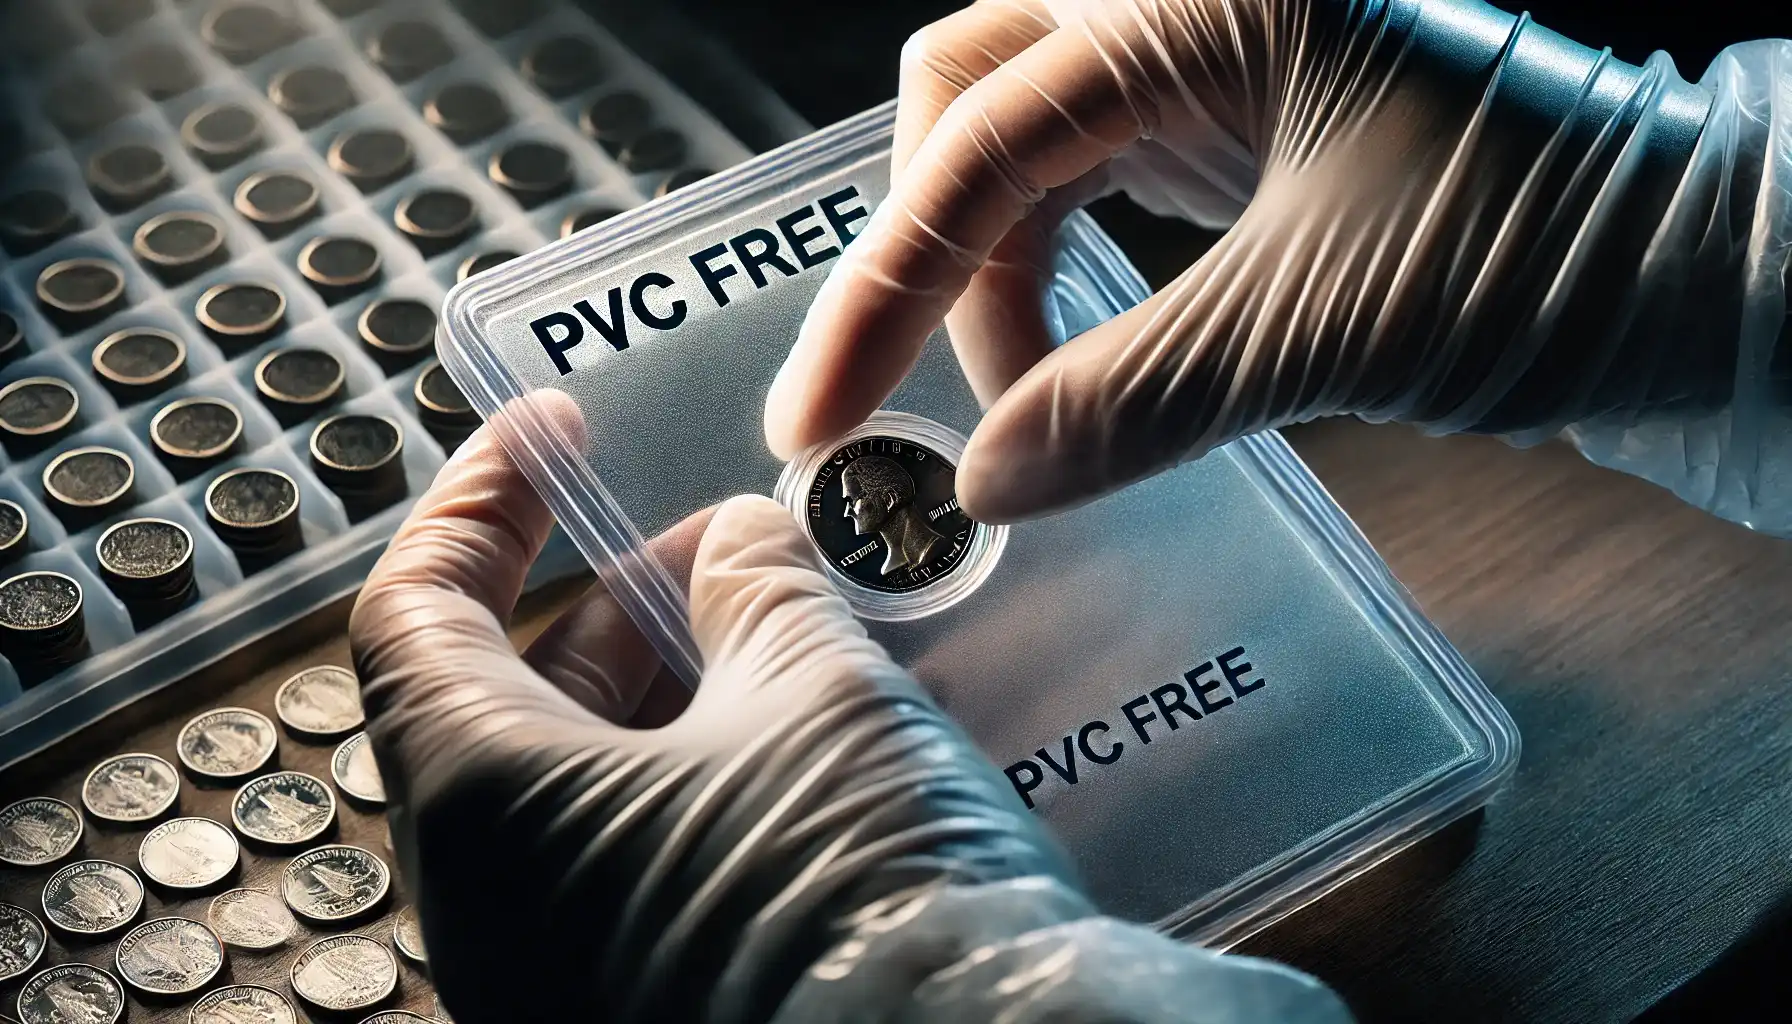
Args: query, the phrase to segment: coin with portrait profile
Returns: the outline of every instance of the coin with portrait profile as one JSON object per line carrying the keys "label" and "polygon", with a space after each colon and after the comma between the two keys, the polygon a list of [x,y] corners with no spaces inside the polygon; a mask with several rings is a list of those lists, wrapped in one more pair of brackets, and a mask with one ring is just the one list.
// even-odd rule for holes
{"label": "coin with portrait profile", "polygon": [[814,470],[805,497],[805,523],[813,540],[835,570],[863,587],[896,594],[925,587],[945,577],[959,566],[979,526],[960,509],[955,490],[956,466],[938,451],[914,440],[897,436],[875,434],[842,443]]}

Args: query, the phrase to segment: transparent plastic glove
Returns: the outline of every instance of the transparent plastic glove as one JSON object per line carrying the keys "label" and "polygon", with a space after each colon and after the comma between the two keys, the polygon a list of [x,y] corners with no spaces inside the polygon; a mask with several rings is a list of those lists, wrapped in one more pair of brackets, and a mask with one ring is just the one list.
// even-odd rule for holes
{"label": "transparent plastic glove", "polygon": [[[766,439],[783,456],[851,428],[889,396],[942,316],[973,388],[988,409],[960,465],[959,494],[968,513],[1001,522],[1076,504],[1253,431],[1338,413],[1537,441],[1562,432],[1598,460],[1659,480],[1701,506],[1762,528],[1792,531],[1792,422],[1786,418],[1786,265],[1792,245],[1792,43],[1758,42],[1726,50],[1696,87],[1680,79],[1664,53],[1635,68],[1475,0],[985,0],[923,31],[906,50],[891,195],[830,275],[767,402]],[[1055,349],[1039,312],[1052,228],[1068,206],[1121,188],[1154,210],[1231,228],[1193,267],[1139,307]]]}
{"label": "transparent plastic glove", "polygon": [[[1282,967],[1190,949],[1138,927],[1101,921],[1075,887],[1060,849],[1019,804],[1005,780],[857,624],[787,511],[764,497],[739,498],[689,520],[654,542],[656,556],[688,580],[693,631],[706,665],[701,688],[690,700],[605,588],[597,586],[519,655],[504,630],[523,580],[553,521],[534,490],[487,429],[465,444],[419,503],[364,587],[350,631],[404,882],[419,909],[436,984],[459,1024],[583,1021],[730,1021],[787,1020],[1159,1020],[1333,1022],[1349,1019],[1335,998],[1315,982]],[[571,432],[579,422],[570,400],[540,395],[553,422]]]}

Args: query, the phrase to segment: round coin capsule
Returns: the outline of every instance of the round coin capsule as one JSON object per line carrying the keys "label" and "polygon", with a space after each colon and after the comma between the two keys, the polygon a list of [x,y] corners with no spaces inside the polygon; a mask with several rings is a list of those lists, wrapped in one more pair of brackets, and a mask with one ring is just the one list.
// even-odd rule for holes
{"label": "round coin capsule", "polygon": [[444,85],[426,101],[423,110],[426,121],[456,143],[463,145],[488,137],[509,123],[510,113],[501,96],[489,86],[481,83],[463,81]]}
{"label": "round coin capsule", "polygon": [[[312,921],[327,923],[351,919],[360,915],[379,903],[388,892],[390,872],[377,856],[361,848],[345,845],[321,846],[297,856],[287,866],[282,877],[282,894],[295,913]],[[372,944],[389,958],[390,954],[382,942]]]}
{"label": "round coin capsule", "polygon": [[212,990],[197,1000],[189,1011],[187,1024],[298,1024],[298,1016],[290,1002],[281,994],[271,989],[252,984],[234,984]]}
{"label": "round coin capsule", "polygon": [[96,542],[96,553],[103,581],[125,603],[138,629],[147,628],[193,602],[195,592],[192,537],[185,527],[168,519],[140,518],[121,522],[107,529]]}
{"label": "round coin capsule", "polygon": [[488,164],[488,175],[527,209],[567,193],[573,182],[571,158],[565,149],[552,143],[527,140],[511,144],[493,153]]}
{"label": "round coin capsule", "polygon": [[384,298],[367,305],[357,320],[357,333],[379,363],[389,372],[410,365],[431,349],[435,340],[437,321],[434,311],[429,304],[414,299]]}
{"label": "round coin capsule", "polygon": [[324,349],[291,347],[271,351],[258,363],[254,375],[257,390],[264,402],[283,424],[291,425],[309,417],[341,396],[346,376],[344,365],[338,357]]}
{"label": "round coin capsule", "polygon": [[420,421],[445,449],[453,450],[480,425],[480,418],[440,362],[432,361],[418,377],[413,387],[413,395]]}
{"label": "round coin capsule", "polygon": [[23,975],[36,964],[46,946],[48,937],[43,925],[36,916],[21,908],[0,902],[0,983],[9,982]]}
{"label": "round coin capsule", "polygon": [[394,81],[404,83],[453,59],[454,52],[446,38],[434,24],[414,20],[400,20],[389,24],[371,37],[367,44],[368,56]]}
{"label": "round coin capsule", "polygon": [[204,498],[208,525],[232,550],[245,573],[251,573],[267,567],[302,547],[303,543],[299,513],[299,488],[290,476],[278,470],[246,466],[222,474],[208,485]]}
{"label": "round coin capsule", "polygon": [[227,260],[224,225],[209,213],[181,210],[158,214],[140,226],[133,236],[133,249],[139,259],[164,283],[177,284],[191,279],[204,271],[220,265]]}
{"label": "round coin capsule", "polygon": [[586,208],[572,212],[563,220],[560,230],[560,238],[566,238],[595,225],[602,223],[622,212],[620,208],[612,206],[599,206]]}
{"label": "round coin capsule", "polygon": [[125,279],[121,267],[108,259],[83,257],[64,260],[51,264],[39,273],[36,283],[36,293],[39,304],[49,318],[65,331],[73,332],[96,323],[123,307],[126,297]]}
{"label": "round coin capsule", "polygon": [[258,148],[262,142],[262,127],[256,114],[248,108],[234,103],[211,103],[197,108],[188,115],[181,125],[182,140],[201,162],[214,170],[229,166]]}
{"label": "round coin capsule", "polygon": [[322,665],[304,669],[285,681],[275,695],[276,713],[287,726],[297,732],[314,736],[340,735],[360,728],[364,721],[357,678],[349,670],[336,666]]}
{"label": "round coin capsule", "polygon": [[471,198],[457,190],[446,188],[429,188],[408,196],[400,202],[394,212],[394,224],[426,257],[438,254],[459,244],[472,234],[479,222],[478,210]]}
{"label": "round coin capsule", "polygon": [[565,97],[594,85],[606,76],[605,61],[600,51],[590,40],[577,36],[565,35],[551,38],[537,45],[524,56],[520,66],[524,77],[544,93],[556,99]]}
{"label": "round coin capsule", "polygon": [[299,271],[327,303],[334,304],[368,287],[380,278],[381,254],[373,244],[357,237],[337,235],[315,238],[306,244],[296,257]]}
{"label": "round coin capsule", "polygon": [[310,128],[355,105],[358,99],[346,76],[338,69],[323,65],[303,65],[279,72],[268,83],[268,96],[300,129]]}
{"label": "round coin capsule", "polygon": [[138,89],[153,100],[164,100],[186,92],[199,84],[201,79],[188,56],[180,47],[171,44],[151,42],[133,51],[124,58],[125,73],[134,81]]}
{"label": "round coin capsule", "polygon": [[80,221],[66,199],[59,193],[44,188],[31,188],[12,194],[0,201],[0,239],[8,253],[17,256],[27,255],[79,229]]}
{"label": "round coin capsule", "polygon": [[675,172],[667,177],[656,190],[656,197],[661,197],[702,180],[710,176],[712,172],[705,168],[686,168]]}
{"label": "round coin capsule", "polygon": [[331,168],[349,180],[365,193],[375,192],[400,179],[411,171],[415,159],[411,145],[403,134],[393,129],[378,127],[365,127],[344,132],[334,139],[327,153],[327,160]]}
{"label": "round coin capsule", "polygon": [[232,349],[239,349],[272,336],[283,327],[286,309],[286,298],[276,286],[257,282],[232,282],[212,286],[199,297],[196,304],[196,318],[212,337]]}
{"label": "round coin capsule", "polygon": [[97,152],[88,160],[86,176],[89,187],[99,202],[114,212],[131,209],[168,190],[172,185],[173,177],[166,159],[157,148],[140,143],[127,142]]}
{"label": "round coin capsule", "polygon": [[32,686],[74,663],[87,654],[82,591],[79,582],[62,573],[42,569],[13,576],[0,585],[0,654],[12,662],[24,686]]}
{"label": "round coin capsule", "polygon": [[52,510],[73,529],[81,529],[132,503],[136,468],[129,455],[106,446],[84,446],[60,453],[47,464],[41,474],[44,494]]}
{"label": "round coin capsule", "polygon": [[20,379],[0,389],[0,434],[14,450],[32,450],[65,431],[75,423],[79,409],[79,395],[69,383],[56,377],[38,376]]}
{"label": "round coin capsule", "polygon": [[24,354],[26,349],[24,332],[17,318],[8,312],[0,311],[0,366]]}
{"label": "round coin capsule", "polygon": [[592,102],[581,114],[580,125],[587,135],[605,147],[613,156],[648,130],[653,116],[648,100],[633,91],[623,91],[603,96]]}
{"label": "round coin capsule", "polygon": [[[0,563],[9,562],[21,556],[28,548],[29,519],[26,512],[19,504],[7,499],[0,499]],[[4,855],[0,852],[0,860],[4,860]]]}
{"label": "round coin capsule", "polygon": [[117,755],[101,762],[90,771],[82,786],[82,801],[88,813],[107,821],[130,824],[150,821],[160,816],[176,803],[180,786],[179,774],[173,766],[157,755],[139,752]]}
{"label": "round coin capsule", "polygon": [[30,797],[11,804],[0,810],[0,862],[19,867],[40,867],[61,859],[74,850],[81,840],[84,830],[83,820],[76,809],[62,800],[49,797]]}
{"label": "round coin capsule", "polygon": [[[18,997],[18,1013],[22,1024],[61,1024],[78,1019],[83,1024],[117,1024],[125,1010],[124,991],[118,979],[105,970],[82,963],[74,962],[51,967],[33,976],[20,991]],[[77,1006],[80,1017],[73,1017],[66,1011]]]}
{"label": "round coin capsule", "polygon": [[211,981],[222,969],[225,957],[221,942],[204,924],[183,918],[169,917],[148,921],[135,927],[120,940],[115,955],[115,963],[120,975],[136,989],[153,996],[181,996],[197,991]]}
{"label": "round coin capsule", "polygon": [[182,817],[163,822],[146,834],[139,844],[138,858],[144,874],[152,881],[168,889],[202,889],[215,885],[235,870],[239,859],[239,847],[229,828],[204,817]]}
{"label": "round coin capsule", "polygon": [[239,948],[258,951],[277,948],[290,939],[297,929],[297,924],[285,902],[279,897],[265,890],[245,888],[229,890],[214,898],[208,911],[208,923],[224,943]]}
{"label": "round coin capsule", "polygon": [[283,237],[296,227],[314,218],[318,211],[320,194],[317,184],[305,172],[288,170],[268,170],[252,174],[238,186],[233,199],[235,209],[258,228],[265,237],[272,239]]}
{"label": "round coin capsule", "polygon": [[225,399],[206,396],[195,396],[177,400],[160,409],[149,424],[149,434],[159,453],[175,469],[186,472],[203,467],[235,452],[242,437],[243,419],[236,407]]}
{"label": "round coin capsule", "polygon": [[296,36],[296,28],[284,12],[267,5],[249,0],[233,0],[233,2],[219,3],[206,13],[200,24],[200,35],[204,42],[227,60],[239,65],[249,63],[291,41]]}
{"label": "round coin capsule", "polygon": [[125,403],[138,401],[183,379],[186,375],[186,347],[181,338],[170,332],[152,327],[133,327],[114,332],[103,339],[93,352],[91,361],[95,374],[116,398]]}
{"label": "round coin capsule", "polygon": [[273,723],[265,715],[251,709],[230,707],[211,710],[188,721],[177,736],[176,749],[182,763],[191,772],[210,779],[235,779],[255,773],[267,765],[277,750],[277,734]]}
{"label": "round coin capsule", "polygon": [[618,155],[618,160],[626,170],[637,174],[671,170],[685,161],[688,151],[688,143],[684,135],[675,129],[661,128],[647,131],[626,144]]}
{"label": "round coin capsule", "polygon": [[319,479],[332,489],[342,501],[352,520],[361,519],[390,505],[403,496],[406,482],[402,457],[403,435],[401,424],[388,416],[351,413],[331,417],[318,425],[311,434],[309,445],[312,467]]}
{"label": "round coin capsule", "polygon": [[314,777],[301,772],[283,771],[255,778],[239,789],[232,802],[232,821],[238,831],[248,838],[264,843],[285,846],[305,844],[323,834],[334,822],[336,811],[334,796],[327,785]]}
{"label": "round coin capsule", "polygon": [[457,281],[464,281],[469,278],[485,272],[519,257],[519,253],[508,250],[493,250],[469,256],[460,264],[456,274]]}

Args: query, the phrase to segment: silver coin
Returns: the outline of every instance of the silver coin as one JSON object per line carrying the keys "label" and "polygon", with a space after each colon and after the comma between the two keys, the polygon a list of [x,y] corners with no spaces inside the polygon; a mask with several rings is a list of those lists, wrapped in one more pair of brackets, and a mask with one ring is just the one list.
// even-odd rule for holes
{"label": "silver coin", "polygon": [[152,820],[172,806],[179,792],[179,775],[172,765],[156,755],[145,753],[129,753],[110,758],[97,765],[87,777],[82,787],[82,799],[89,812],[104,820],[131,823]]}
{"label": "silver coin", "polygon": [[213,778],[233,778],[251,774],[267,764],[277,748],[277,734],[272,722],[259,712],[242,708],[222,708],[208,712],[189,721],[182,729],[177,740],[177,751],[183,764],[194,773]]}
{"label": "silver coin", "polygon": [[335,798],[323,781],[304,773],[285,771],[256,778],[238,790],[232,806],[233,823],[245,836],[269,843],[287,845],[303,843],[315,838],[328,828],[335,815]]}
{"label": "silver coin", "polygon": [[324,938],[304,949],[291,965],[290,980],[294,991],[310,1003],[324,1010],[345,1011],[369,1008],[389,996],[396,987],[398,973],[395,957],[383,944],[362,935],[346,934]]}
{"label": "silver coin", "polygon": [[142,907],[144,892],[142,880],[126,866],[103,860],[85,860],[68,865],[55,873],[46,884],[42,895],[43,909],[50,922],[60,928],[76,934],[101,934],[115,930],[132,920]]}
{"label": "silver coin", "polygon": [[190,817],[172,819],[151,830],[141,842],[138,855],[143,872],[153,881],[172,888],[202,888],[216,883],[229,874],[238,864],[239,850],[235,838],[225,826],[206,818]]}
{"label": "silver coin", "polygon": [[258,985],[238,984],[215,989],[199,999],[189,1011],[188,1024],[298,1024],[298,1016],[290,1002],[280,993]]}
{"label": "silver coin", "polygon": [[0,982],[6,982],[23,974],[36,964],[46,945],[47,937],[43,924],[32,914],[21,908],[7,904],[0,904]]}
{"label": "silver coin", "polygon": [[82,819],[74,807],[60,800],[47,797],[33,797],[18,801],[0,810],[0,861],[16,866],[29,867],[49,864],[70,853],[80,841],[84,828]]}
{"label": "silver coin", "polygon": [[149,921],[133,929],[120,940],[116,953],[116,965],[121,976],[133,986],[145,992],[160,995],[180,995],[196,991],[217,975],[224,963],[224,949],[217,937],[204,925],[184,918],[170,917]]}
{"label": "silver coin", "polygon": [[283,872],[282,893],[288,905],[301,916],[316,921],[339,921],[353,916],[380,902],[389,888],[389,873],[385,864],[373,854],[361,848],[343,845],[318,847],[294,858]]}
{"label": "silver coin", "polygon": [[346,669],[334,666],[318,666],[303,670],[283,683],[276,695],[276,709],[281,720],[294,730],[315,735],[334,735],[348,732],[362,726],[364,719],[356,677]]}
{"label": "silver coin", "polygon": [[82,963],[71,963],[45,969],[27,981],[18,996],[18,1012],[23,1024],[116,1024],[123,1014],[125,1003],[123,988],[117,979],[108,972]]}
{"label": "silver coin", "polygon": [[275,948],[286,942],[296,932],[297,924],[285,903],[273,893],[258,889],[241,888],[230,890],[215,897],[208,910],[208,920],[213,930],[226,944],[249,950],[263,950]]}
{"label": "silver coin", "polygon": [[386,1010],[374,1014],[362,1020],[359,1024],[432,1024],[432,1018],[404,1010]]}
{"label": "silver coin", "polygon": [[449,1024],[453,1024],[452,1019],[447,1012],[442,1002],[440,995],[438,993],[434,998],[433,1012],[435,1017],[439,1020]]}
{"label": "silver coin", "polygon": [[370,803],[383,804],[387,798],[366,732],[353,735],[337,747],[332,759],[331,771],[338,788],[351,797]]}
{"label": "silver coin", "polygon": [[427,955],[424,945],[420,923],[415,908],[407,906],[399,911],[394,920],[393,931],[393,942],[397,949],[408,958],[420,964],[427,963]]}

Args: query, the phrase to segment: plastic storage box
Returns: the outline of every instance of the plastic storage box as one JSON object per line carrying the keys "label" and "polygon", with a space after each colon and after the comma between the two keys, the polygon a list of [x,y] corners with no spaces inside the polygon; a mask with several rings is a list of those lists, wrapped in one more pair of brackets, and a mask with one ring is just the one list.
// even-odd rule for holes
{"label": "plastic storage box", "polygon": [[[1367,544],[1277,434],[1263,434],[1072,512],[991,532],[941,599],[898,607],[846,587],[871,629],[1006,770],[1018,797],[1056,828],[1103,909],[1214,945],[1234,942],[1483,803],[1516,764],[1515,726],[1457,654],[1420,616]],[[759,413],[767,390],[828,267],[886,191],[891,108],[884,106],[455,288],[446,300],[439,346],[444,363],[482,415],[499,417],[502,435],[572,537],[687,681],[700,678],[679,592],[642,544],[684,515],[739,492],[777,493],[800,514],[827,454],[783,467],[763,447]],[[1144,285],[1091,220],[1078,215],[1066,226],[1049,307],[1068,338],[1145,297]],[[902,434],[949,461],[979,413],[941,333],[872,429]],[[550,420],[537,393],[552,389],[572,397],[583,417],[583,438]]]}

